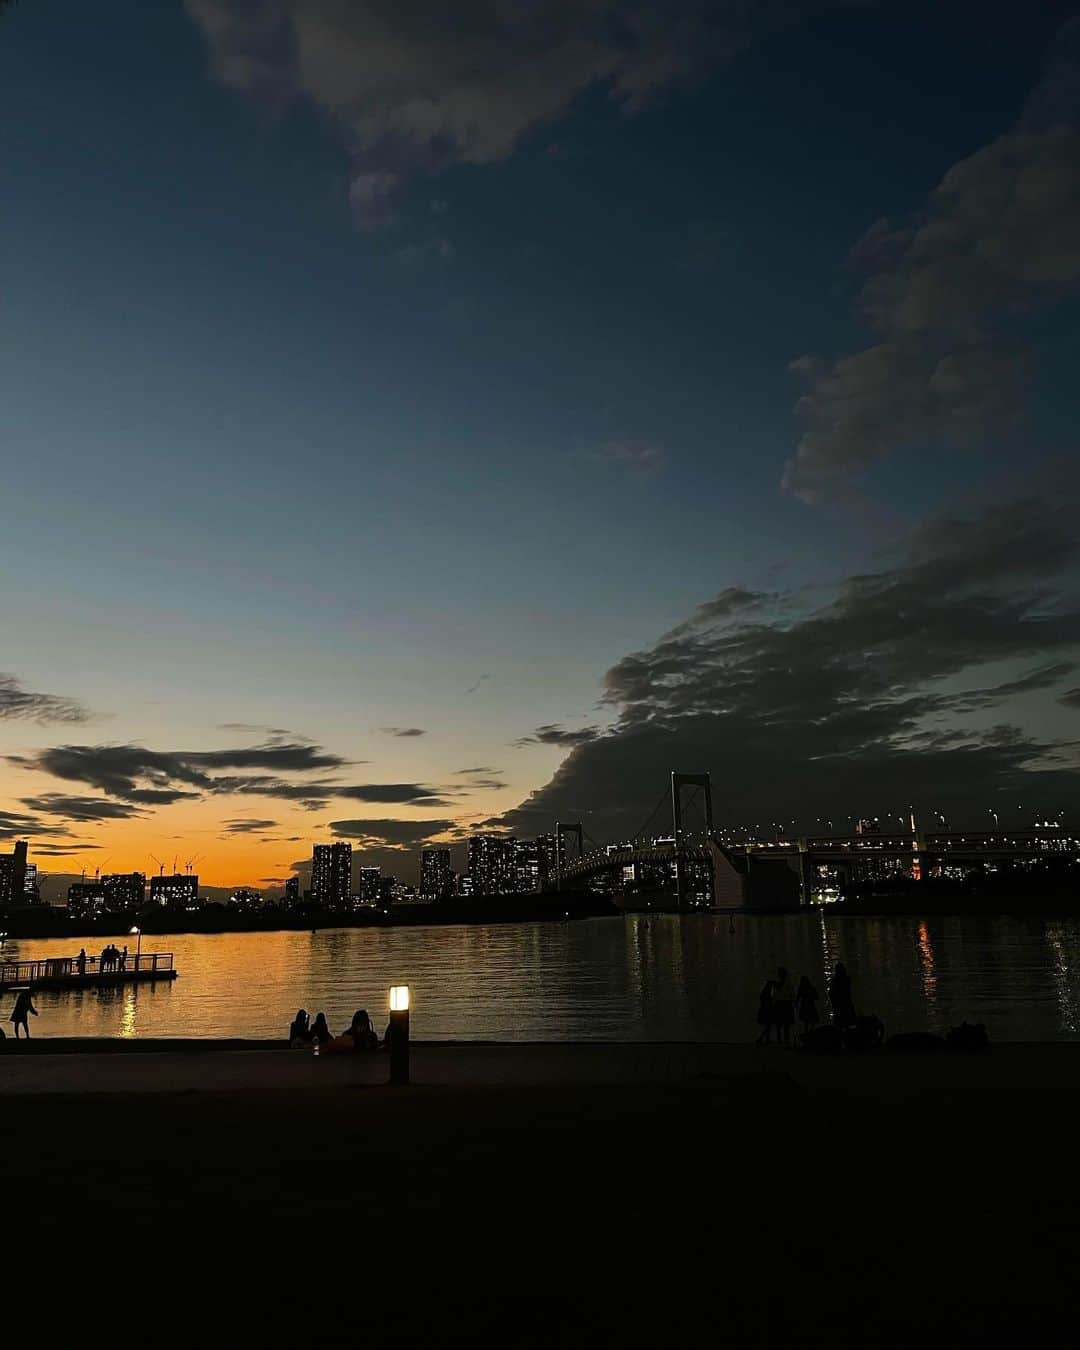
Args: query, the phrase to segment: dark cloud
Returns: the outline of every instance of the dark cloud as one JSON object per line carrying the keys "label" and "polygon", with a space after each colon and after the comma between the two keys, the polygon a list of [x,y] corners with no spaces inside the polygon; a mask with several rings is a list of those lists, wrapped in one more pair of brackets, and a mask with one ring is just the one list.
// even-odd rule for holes
{"label": "dark cloud", "polygon": [[314,0],[187,0],[187,9],[207,37],[214,72],[222,82],[278,104],[300,99],[317,107],[338,129],[353,159],[349,197],[358,223],[372,228],[393,219],[398,198],[411,178],[461,164],[490,165],[509,156],[529,133],[564,116],[581,94],[602,89],[627,113],[640,109],[656,92],[715,61],[731,57],[756,38],[826,6],[823,0],[536,0]]}
{"label": "dark cloud", "polygon": [[546,724],[539,727],[530,735],[519,738],[512,743],[516,746],[523,746],[541,744],[572,748],[592,742],[600,736],[600,730],[592,725],[576,729],[568,729],[559,724]]}
{"label": "dark cloud", "polygon": [[138,745],[61,745],[26,756],[9,756],[10,762],[68,781],[85,783],[120,801],[153,807],[212,793],[233,793],[271,796],[308,803],[323,803],[339,789],[335,783],[323,779],[294,784],[271,773],[252,775],[223,775],[210,772],[226,768],[251,768],[301,772],[345,766],[346,760],[312,745],[295,742],[279,742],[221,751],[154,751]]}
{"label": "dark cloud", "polygon": [[422,736],[427,733],[424,729],[413,727],[406,727],[388,726],[380,729],[385,734],[401,738],[410,738]]}
{"label": "dark cloud", "polygon": [[355,785],[338,788],[334,795],[338,797],[373,803],[415,803],[431,805],[439,804],[437,790],[429,786],[412,783],[386,783],[376,784]]}
{"label": "dark cloud", "polygon": [[1076,57],[1078,25],[1074,22],[1064,29],[1044,80],[1033,93],[1018,126],[950,168],[918,217],[899,226],[879,220],[855,249],[854,261],[871,269],[859,296],[862,315],[881,341],[830,363],[802,356],[791,368],[807,387],[795,410],[806,428],[784,474],[784,487],[811,503],[840,490],[867,466],[898,449],[922,445],[968,447],[1010,430],[1027,370],[1026,353],[1014,345],[1025,317],[1072,293],[1080,286],[1080,70]]}
{"label": "dark cloud", "polygon": [[266,819],[246,819],[242,818],[222,821],[223,829],[229,834],[255,834],[262,833],[269,829],[276,827],[277,822]]}
{"label": "dark cloud", "polygon": [[101,850],[106,846],[95,843],[78,841],[69,843],[35,842],[31,851],[32,857],[61,857],[78,856],[88,851]]}
{"label": "dark cloud", "polygon": [[41,724],[64,723],[80,723],[89,719],[90,713],[77,701],[56,695],[26,690],[13,675],[0,673],[0,720],[18,720],[35,722]]}
{"label": "dark cloud", "polygon": [[380,846],[384,848],[403,849],[414,847],[449,831],[455,822],[446,819],[411,820],[378,818],[330,821],[329,827],[336,837],[360,841],[363,846]]}
{"label": "dark cloud", "polygon": [[454,771],[454,776],[473,776],[494,775],[501,774],[502,770],[488,766],[476,766],[469,768],[464,768]]}
{"label": "dark cloud", "polygon": [[492,678],[488,672],[480,675],[474,683],[464,691],[467,694],[471,694],[477,691],[482,683]]}
{"label": "dark cloud", "polygon": [[19,799],[23,805],[46,816],[51,816],[66,820],[87,823],[107,820],[128,819],[142,815],[142,811],[133,804],[102,798],[74,796],[56,793],[46,793],[37,796]]}
{"label": "dark cloud", "polygon": [[[718,817],[739,823],[769,812],[803,817],[916,804],[977,817],[1005,791],[1011,801],[1078,801],[1074,745],[1043,742],[1009,724],[1008,704],[1020,695],[1052,694],[1076,667],[1072,656],[1080,647],[1080,608],[1076,607],[1077,513],[1073,502],[1052,504],[1031,500],[987,511],[977,518],[941,519],[915,530],[902,563],[848,578],[824,604],[769,620],[736,611],[708,627],[693,626],[619,662],[606,675],[604,698],[619,714],[613,730],[573,749],[550,782],[503,820],[521,829],[544,829],[561,814],[592,812],[589,829],[598,838],[634,832],[653,806],[672,769],[712,772]],[[1017,673],[992,682],[978,676],[1005,666]]]}
{"label": "dark cloud", "polygon": [[725,588],[710,600],[699,605],[689,619],[672,630],[668,637],[679,636],[695,628],[730,617],[738,613],[758,609],[775,597],[769,593],[752,591],[736,585]]}
{"label": "dark cloud", "polygon": [[1080,709],[1080,686],[1069,690],[1062,694],[1059,701],[1064,705],[1068,707]]}
{"label": "dark cloud", "polygon": [[[42,823],[37,817],[16,813],[0,811],[0,839],[7,840],[27,837],[40,831],[42,827]],[[61,834],[67,832],[61,829],[52,832]]]}

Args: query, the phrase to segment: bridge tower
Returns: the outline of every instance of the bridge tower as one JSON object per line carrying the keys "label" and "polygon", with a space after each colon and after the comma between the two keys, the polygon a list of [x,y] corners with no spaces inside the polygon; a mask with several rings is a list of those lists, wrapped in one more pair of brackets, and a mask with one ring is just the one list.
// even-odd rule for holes
{"label": "bridge tower", "polygon": [[561,891],[563,852],[563,837],[568,834],[576,836],[578,847],[578,857],[584,857],[583,827],[580,822],[571,823],[561,822],[556,822],[555,830],[556,848],[556,868],[555,872],[556,892]]}
{"label": "bridge tower", "polygon": [[683,838],[682,801],[682,789],[689,786],[703,788],[705,808],[706,835],[710,840],[714,830],[710,774],[687,774],[671,771],[671,782],[677,901],[678,907],[682,910],[684,902],[684,878],[681,860],[681,851]]}

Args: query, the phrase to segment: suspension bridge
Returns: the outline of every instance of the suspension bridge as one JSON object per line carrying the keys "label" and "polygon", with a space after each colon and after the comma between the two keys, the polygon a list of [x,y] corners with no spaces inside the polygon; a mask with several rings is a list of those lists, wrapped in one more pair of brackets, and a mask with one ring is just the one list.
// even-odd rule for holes
{"label": "suspension bridge", "polygon": [[912,820],[908,828],[881,831],[875,822],[862,821],[846,832],[786,837],[778,827],[772,839],[745,830],[717,829],[714,820],[710,775],[674,772],[649,816],[627,841],[600,846],[580,822],[557,822],[555,888],[604,890],[627,909],[684,910],[716,908],[795,909],[825,895],[832,898],[848,885],[902,875],[914,879],[961,875],[974,870],[1080,858],[1080,839],[1057,822],[982,830],[918,829]]}

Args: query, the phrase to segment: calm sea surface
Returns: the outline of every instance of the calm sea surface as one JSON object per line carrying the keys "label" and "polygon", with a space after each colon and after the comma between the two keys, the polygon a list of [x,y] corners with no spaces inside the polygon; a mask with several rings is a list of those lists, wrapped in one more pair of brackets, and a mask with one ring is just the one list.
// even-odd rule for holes
{"label": "calm sea surface", "polygon": [[[852,973],[858,1010],[880,1014],[890,1030],[948,1027],[963,1019],[985,1022],[994,1039],[1080,1039],[1080,920],[1023,920],[1004,918],[840,918],[817,915],[736,917],[733,928],[726,916],[633,916],[564,923],[176,936],[146,940],[144,952],[172,950],[180,976],[174,983],[91,992],[38,994],[33,1036],[283,1037],[297,1007],[326,1012],[332,1031],[343,1029],[356,1008],[367,1007],[381,1029],[388,985],[404,981],[412,987],[414,1037],[434,1039],[556,1040],[561,1039],[744,1040],[756,1034],[757,992],[764,977],[781,961],[797,976],[806,972],[823,992],[826,969],[841,958]],[[5,961],[77,953],[79,941],[7,941],[1,950]],[[0,1012],[6,1023],[14,996],[5,995]]]}

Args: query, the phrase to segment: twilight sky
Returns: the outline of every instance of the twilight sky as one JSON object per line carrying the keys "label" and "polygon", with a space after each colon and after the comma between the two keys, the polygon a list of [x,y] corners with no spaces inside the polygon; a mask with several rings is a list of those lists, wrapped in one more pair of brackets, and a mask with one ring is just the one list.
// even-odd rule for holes
{"label": "twilight sky", "polygon": [[31,858],[53,871],[145,869],[194,859],[206,883],[275,885],[316,839],[352,838],[365,860],[411,875],[416,845],[498,821],[530,833],[579,815],[600,841],[631,830],[651,811],[671,768],[712,771],[719,818],[734,823],[940,809],[971,823],[1080,810],[1080,615],[1077,442],[1080,293],[1080,10],[1072,4],[788,0],[113,0],[24,0],[0,13],[0,439],[5,461],[1,556],[5,618],[0,683],[0,838],[31,837]]}

